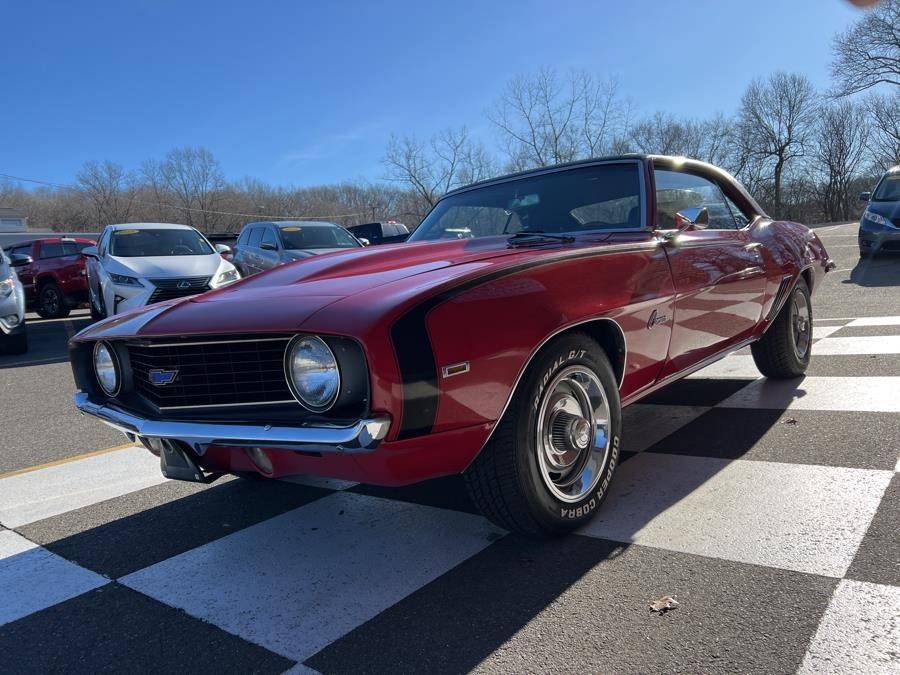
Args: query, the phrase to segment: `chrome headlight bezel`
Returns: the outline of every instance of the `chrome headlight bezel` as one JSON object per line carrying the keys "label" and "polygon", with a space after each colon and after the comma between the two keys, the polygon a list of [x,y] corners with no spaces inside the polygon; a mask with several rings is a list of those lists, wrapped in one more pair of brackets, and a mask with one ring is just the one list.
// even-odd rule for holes
{"label": "chrome headlight bezel", "polygon": [[[111,344],[105,341],[98,341],[94,346],[92,353],[92,367],[95,378],[102,391],[107,395],[111,397],[117,396],[121,390],[123,381],[123,375],[120,361],[115,349]],[[99,371],[98,364],[98,360],[102,349],[109,355],[109,364],[112,368],[112,373],[114,377],[112,388],[108,387]]]}
{"label": "chrome headlight bezel", "polygon": [[[297,334],[290,340],[285,350],[284,361],[284,372],[286,381],[293,396],[301,406],[314,413],[324,413],[333,407],[341,392],[341,376],[339,363],[332,349],[321,337],[309,334]],[[303,392],[295,379],[295,367],[294,358],[296,351],[304,344],[312,345],[319,351],[319,355],[325,357],[321,364],[327,366],[325,370],[333,371],[333,378],[328,388],[328,396],[319,400],[311,400],[308,391]]]}

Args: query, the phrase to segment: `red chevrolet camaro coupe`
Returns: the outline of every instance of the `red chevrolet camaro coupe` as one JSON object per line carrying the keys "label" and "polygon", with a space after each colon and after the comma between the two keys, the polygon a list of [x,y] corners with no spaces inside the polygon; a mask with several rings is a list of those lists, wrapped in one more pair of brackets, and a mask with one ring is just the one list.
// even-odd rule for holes
{"label": "red chevrolet camaro coupe", "polygon": [[833,266],[819,238],[802,224],[771,220],[738,182],[714,166],[681,158],[631,155],[586,161],[507,176],[457,189],[442,198],[406,243],[324,255],[279,267],[222,289],[125,313],[87,328],[70,341],[78,408],[119,429],[160,457],[165,476],[207,482],[224,473],[277,477],[308,474],[394,486],[462,472],[474,501],[491,520],[508,529],[539,536],[567,531],[588,522],[604,499],[620,456],[621,408],[748,344],[759,370],[771,379],[800,376],[811,360],[812,293]]}

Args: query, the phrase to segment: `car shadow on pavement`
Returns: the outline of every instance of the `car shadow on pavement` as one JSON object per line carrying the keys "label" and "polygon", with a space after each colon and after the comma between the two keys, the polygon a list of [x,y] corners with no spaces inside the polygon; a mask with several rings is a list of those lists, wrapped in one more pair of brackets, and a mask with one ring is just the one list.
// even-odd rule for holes
{"label": "car shadow on pavement", "polygon": [[[670,461],[688,466],[660,494],[650,494],[624,527],[617,527],[615,541],[598,534],[537,541],[514,535],[505,536],[402,599],[312,656],[306,663],[323,672],[351,670],[363,663],[372,672],[470,671],[553,607],[563,594],[589,592],[601,615],[603,604],[631,603],[640,622],[652,621],[647,605],[653,593],[670,592],[666,587],[641,589],[639,593],[598,585],[591,572],[602,565],[610,575],[629,575],[628,563],[616,561],[631,549],[630,538],[655,518],[683,500],[727,466],[727,462],[697,462],[695,457],[682,457],[676,447],[669,452]],[[331,490],[281,481],[228,480],[209,487],[172,482],[166,484],[168,501],[154,505],[147,502],[156,487],[131,495],[136,510],[117,518],[89,521],[91,507],[16,529],[25,537],[70,560],[113,580],[333,494]],[[354,493],[415,503],[436,508],[476,513],[459,475],[401,488],[383,488],[359,485],[348,489]],[[784,411],[767,411],[731,442],[719,460],[739,459],[776,424]],[[713,453],[717,441],[709,436],[724,434],[722,425],[705,426],[702,415],[685,426],[689,437],[706,439],[706,446]],[[602,625],[583,626],[594,633],[597,641],[614,640],[615,631]],[[362,597],[378,592],[378,579],[366,579],[352,595]],[[70,519],[79,532],[60,538],[60,518]],[[282,569],[292,569],[297,552],[286,546]],[[686,381],[684,393],[696,393],[703,380]],[[625,467],[646,452],[622,454]],[[707,381],[722,397],[721,381]],[[802,379],[796,380],[794,395],[802,395]],[[296,569],[298,585],[303,585],[304,569]],[[566,630],[579,631],[578,625],[565,625]],[[612,504],[608,503],[599,511],[600,518]],[[205,562],[216,570],[213,556]],[[679,429],[666,438],[685,433]]]}
{"label": "car shadow on pavement", "polygon": [[900,285],[900,255],[883,255],[872,258],[862,258],[852,270],[849,278],[841,283],[869,287],[883,287]]}

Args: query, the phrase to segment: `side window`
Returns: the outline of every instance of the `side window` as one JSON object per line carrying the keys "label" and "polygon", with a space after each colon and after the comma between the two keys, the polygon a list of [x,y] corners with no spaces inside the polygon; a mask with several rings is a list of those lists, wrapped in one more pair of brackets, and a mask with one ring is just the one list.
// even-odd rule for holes
{"label": "side window", "polygon": [[82,250],[90,245],[90,244],[75,242],[63,242],[62,246],[63,250],[63,254],[66,256],[76,255],[80,254]]}
{"label": "side window", "polygon": [[17,254],[32,255],[32,245],[28,245],[10,248],[8,251],[9,254]]}
{"label": "side window", "polygon": [[104,230],[101,236],[97,246],[98,252],[101,257],[105,255],[107,246],[109,239],[109,230]]}
{"label": "side window", "polygon": [[249,241],[251,229],[249,228],[244,228],[241,232],[236,243],[239,245],[247,245],[248,241]]}
{"label": "side window", "polygon": [[261,243],[269,244],[277,250],[278,246],[278,242],[277,237],[272,226],[263,228],[263,234],[262,238]]}
{"label": "side window", "polygon": [[656,169],[654,173],[656,186],[657,214],[657,225],[663,229],[672,229],[676,227],[675,216],[679,211],[689,208],[706,208],[709,216],[709,224],[707,229],[723,230],[728,229],[732,230],[737,228],[736,222],[721,190],[715,183],[697,175],[667,170]]}
{"label": "side window", "polygon": [[251,230],[248,243],[248,246],[253,247],[258,247],[262,237],[263,232],[263,228],[259,227],[256,227]]}
{"label": "side window", "polygon": [[52,243],[42,242],[40,249],[40,258],[44,259],[60,257],[64,255],[62,244],[58,242]]}
{"label": "side window", "polygon": [[745,227],[749,224],[750,220],[744,212],[730,199],[726,196],[725,198],[726,202],[730,209],[738,228],[741,229]]}

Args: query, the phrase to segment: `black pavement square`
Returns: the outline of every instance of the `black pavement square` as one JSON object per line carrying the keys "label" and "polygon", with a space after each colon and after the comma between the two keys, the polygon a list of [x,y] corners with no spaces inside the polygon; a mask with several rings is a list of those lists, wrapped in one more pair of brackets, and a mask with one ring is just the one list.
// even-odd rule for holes
{"label": "black pavement square", "polygon": [[900,474],[895,473],[885,492],[881,502],[851,565],[845,576],[851,579],[888,585],[900,586]]}

